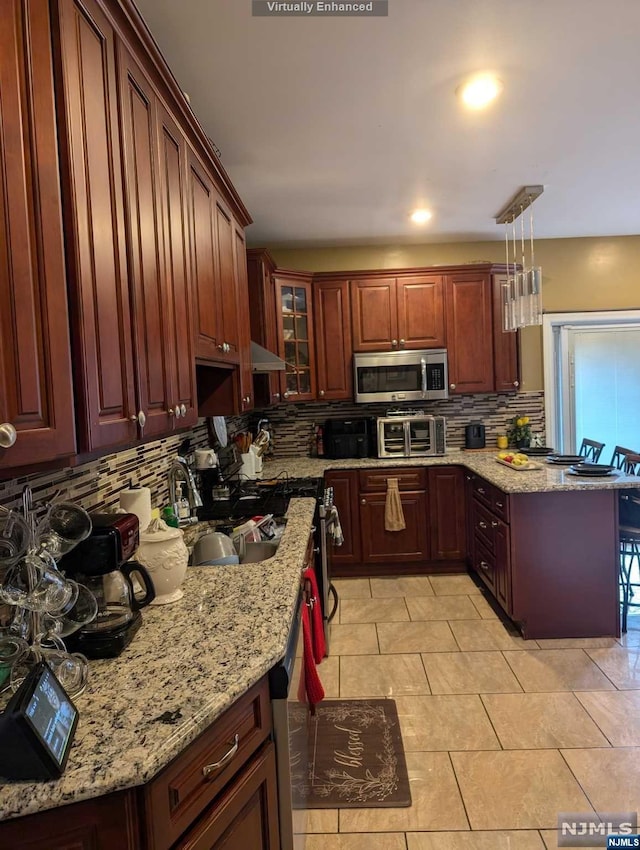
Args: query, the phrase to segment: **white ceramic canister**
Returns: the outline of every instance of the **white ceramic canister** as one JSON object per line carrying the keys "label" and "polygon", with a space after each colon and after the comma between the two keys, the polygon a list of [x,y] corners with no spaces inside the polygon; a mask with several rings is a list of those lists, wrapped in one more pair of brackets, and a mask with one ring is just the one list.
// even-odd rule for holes
{"label": "white ceramic canister", "polygon": [[180,529],[167,526],[161,519],[154,519],[146,531],[140,534],[140,544],[134,558],[145,566],[151,577],[157,595],[151,605],[163,605],[178,601],[184,596],[181,586],[187,571],[189,552],[183,538],[183,533]]}

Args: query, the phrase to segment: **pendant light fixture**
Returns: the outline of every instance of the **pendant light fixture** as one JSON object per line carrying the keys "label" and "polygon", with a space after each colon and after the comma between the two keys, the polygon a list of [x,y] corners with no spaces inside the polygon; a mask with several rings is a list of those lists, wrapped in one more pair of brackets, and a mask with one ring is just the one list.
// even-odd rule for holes
{"label": "pendant light fixture", "polygon": [[[542,310],[541,293],[542,277],[541,268],[535,265],[533,203],[542,193],[544,189],[543,185],[523,186],[496,217],[496,224],[505,224],[505,247],[507,274],[507,280],[502,289],[503,331],[515,331],[522,327],[542,324]],[[529,209],[528,221],[528,241],[525,236],[525,219],[524,212]],[[529,255],[527,260],[526,242],[529,242]],[[518,255],[518,231],[519,229],[520,257]]]}

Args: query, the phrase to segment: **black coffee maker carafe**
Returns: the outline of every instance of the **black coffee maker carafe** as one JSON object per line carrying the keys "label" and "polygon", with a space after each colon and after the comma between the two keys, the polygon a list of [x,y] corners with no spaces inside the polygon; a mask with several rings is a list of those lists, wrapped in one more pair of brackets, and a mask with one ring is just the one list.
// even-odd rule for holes
{"label": "black coffee maker carafe", "polygon": [[[115,658],[131,641],[142,624],[140,609],[154,600],[155,592],[150,575],[141,564],[129,560],[136,551],[139,541],[139,521],[135,514],[92,514],[92,527],[91,535],[60,561],[60,569],[87,587],[97,599],[98,611],[95,620],[67,638],[66,643],[70,650],[80,652],[90,658]],[[135,589],[134,582],[142,589]]]}
{"label": "black coffee maker carafe", "polygon": [[478,421],[474,421],[465,427],[465,449],[481,449],[485,448],[485,426]]}

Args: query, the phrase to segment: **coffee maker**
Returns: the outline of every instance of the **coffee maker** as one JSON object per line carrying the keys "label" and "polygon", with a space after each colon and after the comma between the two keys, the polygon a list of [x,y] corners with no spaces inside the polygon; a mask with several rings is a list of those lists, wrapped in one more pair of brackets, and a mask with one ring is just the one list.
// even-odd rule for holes
{"label": "coffee maker", "polygon": [[[140,609],[154,600],[155,592],[150,575],[142,565],[130,560],[139,545],[139,521],[135,514],[91,514],[92,528],[90,536],[59,561],[60,569],[89,588],[97,600],[98,610],[96,619],[65,640],[70,651],[80,652],[90,658],[110,658],[118,656],[132,640],[142,623]],[[141,589],[134,589],[134,580]]]}

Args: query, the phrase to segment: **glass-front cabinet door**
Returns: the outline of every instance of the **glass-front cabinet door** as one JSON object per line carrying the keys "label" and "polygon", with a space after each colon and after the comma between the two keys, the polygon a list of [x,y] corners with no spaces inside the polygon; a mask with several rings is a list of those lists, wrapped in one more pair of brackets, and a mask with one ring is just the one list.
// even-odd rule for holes
{"label": "glass-front cabinet door", "polygon": [[278,316],[278,332],[279,354],[286,364],[286,371],[280,373],[282,399],[290,402],[314,400],[316,396],[315,377],[313,318],[313,302],[311,284],[311,275],[297,274],[278,274],[275,278],[276,300],[276,308]]}

